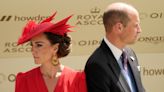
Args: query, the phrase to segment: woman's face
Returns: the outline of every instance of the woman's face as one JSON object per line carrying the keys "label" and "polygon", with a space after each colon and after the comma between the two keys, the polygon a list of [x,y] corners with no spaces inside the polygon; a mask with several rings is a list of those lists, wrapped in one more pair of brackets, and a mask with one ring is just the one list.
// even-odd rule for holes
{"label": "woman's face", "polygon": [[42,34],[38,34],[38,35],[33,37],[31,40],[32,49],[30,50],[32,50],[32,54],[35,62],[37,64],[42,64],[46,62],[51,62],[52,58],[57,51],[54,49],[58,46],[52,45],[51,45],[50,41],[49,41],[44,33],[40,33]]}

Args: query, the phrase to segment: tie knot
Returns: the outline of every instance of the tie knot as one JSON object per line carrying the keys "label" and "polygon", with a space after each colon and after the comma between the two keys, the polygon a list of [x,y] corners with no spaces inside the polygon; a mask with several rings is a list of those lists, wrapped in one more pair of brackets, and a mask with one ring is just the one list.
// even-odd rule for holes
{"label": "tie knot", "polygon": [[126,51],[123,51],[122,56],[122,60],[123,68],[126,69],[127,67],[128,60]]}
{"label": "tie knot", "polygon": [[122,53],[122,57],[123,59],[127,59],[127,54],[124,50]]}

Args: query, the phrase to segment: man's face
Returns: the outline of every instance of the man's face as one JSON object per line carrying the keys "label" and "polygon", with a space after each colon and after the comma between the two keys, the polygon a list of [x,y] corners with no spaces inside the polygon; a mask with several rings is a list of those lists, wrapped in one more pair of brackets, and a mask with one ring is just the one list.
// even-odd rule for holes
{"label": "man's face", "polygon": [[136,42],[139,37],[139,33],[141,33],[141,30],[139,22],[140,24],[140,22],[138,14],[132,14],[128,17],[130,17],[130,21],[128,23],[126,27],[124,27],[123,31],[122,36],[121,36],[123,41],[127,44],[132,44]]}

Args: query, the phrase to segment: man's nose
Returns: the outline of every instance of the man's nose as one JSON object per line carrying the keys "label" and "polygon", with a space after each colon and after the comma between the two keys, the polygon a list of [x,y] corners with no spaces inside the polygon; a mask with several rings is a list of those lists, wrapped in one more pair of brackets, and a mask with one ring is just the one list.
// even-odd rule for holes
{"label": "man's nose", "polygon": [[142,31],[141,27],[140,26],[139,24],[137,31],[138,29],[138,33],[141,33]]}

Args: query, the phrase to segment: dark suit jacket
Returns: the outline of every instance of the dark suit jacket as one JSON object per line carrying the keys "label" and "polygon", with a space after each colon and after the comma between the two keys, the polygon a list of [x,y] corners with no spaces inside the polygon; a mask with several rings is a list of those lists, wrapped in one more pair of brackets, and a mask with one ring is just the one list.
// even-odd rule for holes
{"label": "dark suit jacket", "polygon": [[[130,89],[122,73],[121,74],[121,70],[113,54],[110,49],[104,41],[105,40],[103,40],[99,48],[98,47],[92,55],[91,55],[86,64],[85,68],[86,78],[87,82],[88,92],[130,92]],[[126,50],[128,55],[128,58],[132,72],[132,73],[134,76],[135,81],[137,88],[138,91],[136,92],[145,92],[145,91],[141,82],[140,72],[137,67],[138,65],[138,63],[137,58],[135,54],[132,50],[127,48]]]}

